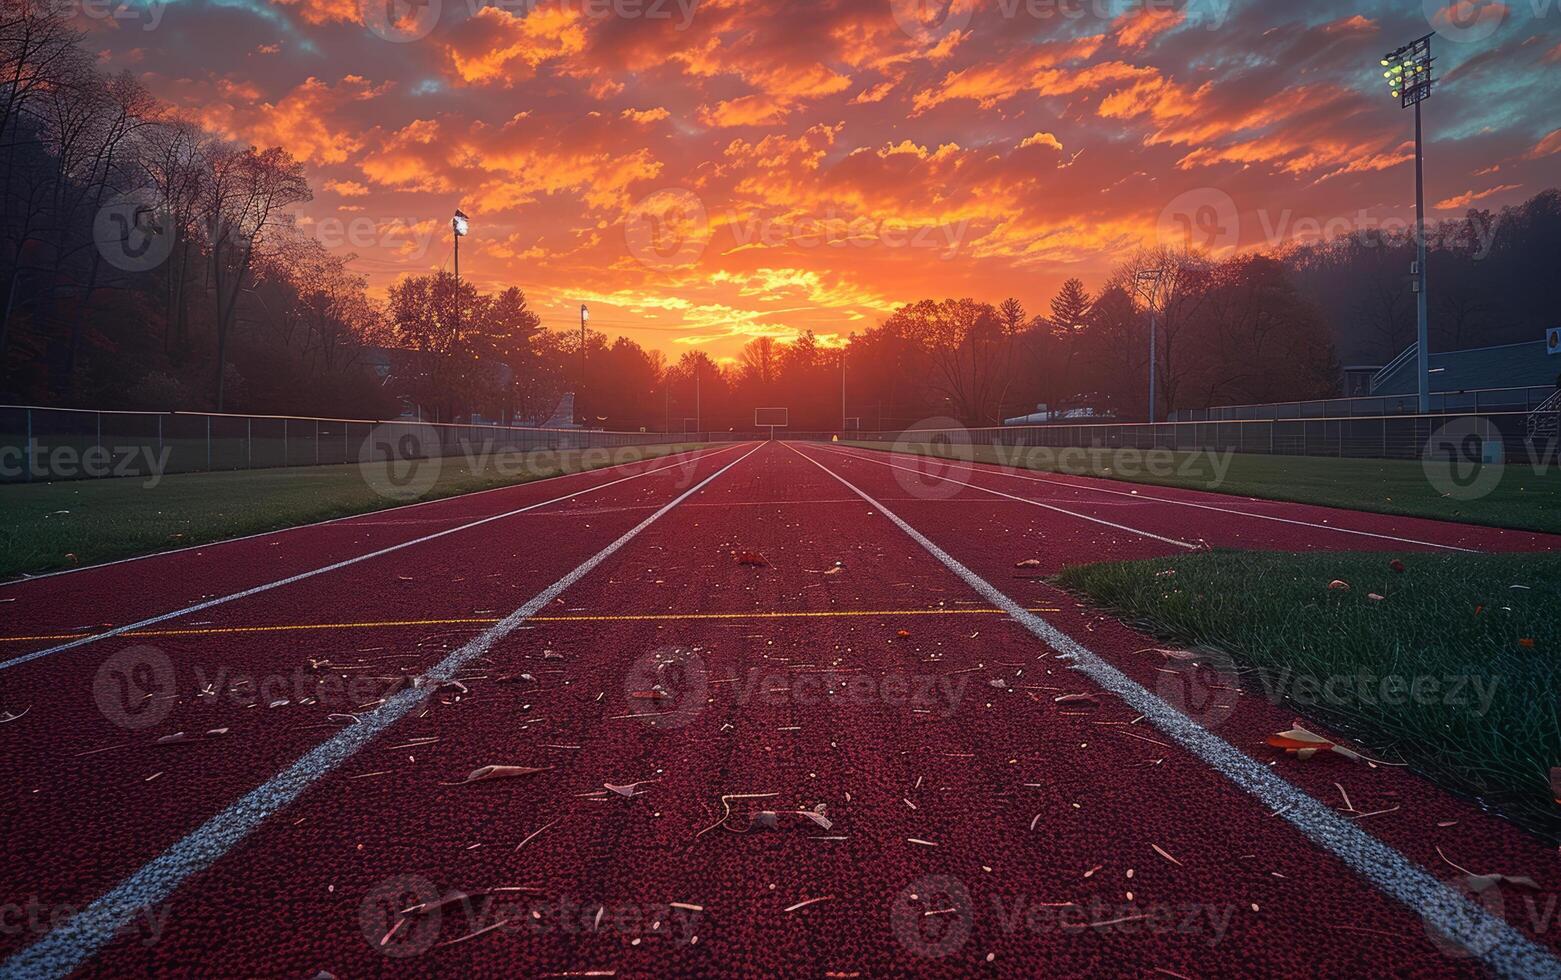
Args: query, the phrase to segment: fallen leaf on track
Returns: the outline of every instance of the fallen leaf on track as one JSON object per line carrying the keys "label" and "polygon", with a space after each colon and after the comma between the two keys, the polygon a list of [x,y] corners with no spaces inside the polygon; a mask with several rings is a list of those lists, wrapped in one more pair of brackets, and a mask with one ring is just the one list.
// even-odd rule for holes
{"label": "fallen leaf on track", "polygon": [[1332,752],[1353,760],[1363,760],[1361,755],[1305,729],[1294,722],[1294,728],[1267,738],[1266,743],[1271,746],[1295,754],[1298,759],[1308,759],[1320,752]]}
{"label": "fallen leaf on track", "polygon": [[1450,860],[1438,845],[1436,851],[1444,862],[1464,874],[1468,885],[1472,891],[1479,893],[1503,884],[1539,891],[1540,885],[1530,876],[1512,876],[1496,873],[1476,873]]}
{"label": "fallen leaf on track", "polygon": [[1042,566],[1040,560],[1031,558],[1017,562],[1014,567],[1019,568],[1033,568]]}
{"label": "fallen leaf on track", "polygon": [[739,565],[754,567],[768,567],[769,564],[763,556],[754,552],[743,551],[745,552],[734,552],[733,557]]}
{"label": "fallen leaf on track", "polygon": [[474,770],[464,781],[455,783],[444,783],[440,785],[457,786],[498,779],[528,776],[550,770],[554,767],[532,767],[497,765],[487,765]]}

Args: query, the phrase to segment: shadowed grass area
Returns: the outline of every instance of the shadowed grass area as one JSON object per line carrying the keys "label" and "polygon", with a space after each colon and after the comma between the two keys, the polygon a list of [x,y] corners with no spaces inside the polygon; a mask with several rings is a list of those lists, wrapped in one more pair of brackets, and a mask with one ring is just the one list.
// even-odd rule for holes
{"label": "shadowed grass area", "polygon": [[[1405,572],[1390,569],[1391,555],[1218,552],[1144,561],[1065,568],[1058,582],[1168,641],[1223,650],[1234,660],[1243,686],[1347,736],[1378,758],[1406,763],[1450,790],[1477,798],[1516,822],[1551,838],[1561,836],[1561,809],[1551,796],[1548,773],[1561,759],[1561,555],[1400,555]],[[1334,579],[1349,583],[1349,590],[1329,589]]]}
{"label": "shadowed grass area", "polygon": [[[1561,533],[1561,467],[1553,463],[1542,472],[1531,466],[1515,464],[1495,467],[1502,475],[1492,491],[1475,499],[1459,499],[1433,484],[1423,463],[1416,460],[1379,460],[1271,455],[1245,453],[1219,454],[1158,450],[1164,465],[1150,465],[1147,452],[1136,450],[1076,450],[1064,457],[1065,450],[1019,447],[959,446],[960,458],[1037,470],[1147,484],[1534,531]],[[863,448],[892,449],[889,443],[842,442]],[[947,450],[937,452],[911,448],[922,455],[947,455]]]}
{"label": "shadowed grass area", "polygon": [[[0,485],[0,579],[102,562],[390,508],[407,502],[381,493],[356,464],[171,475],[151,486],[141,477]],[[452,457],[441,460],[437,481],[419,500],[433,500],[585,470],[653,459],[699,447],[696,443],[600,450],[541,451],[518,456]]]}

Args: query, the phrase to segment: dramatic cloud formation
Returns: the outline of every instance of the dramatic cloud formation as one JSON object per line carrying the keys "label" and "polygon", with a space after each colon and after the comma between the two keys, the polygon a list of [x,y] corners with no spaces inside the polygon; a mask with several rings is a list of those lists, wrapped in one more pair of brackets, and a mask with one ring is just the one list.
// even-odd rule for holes
{"label": "dramatic cloud formation", "polygon": [[723,358],[750,336],[789,338],[808,328],[832,341],[919,297],[1017,298],[1038,312],[1063,278],[1078,275],[1094,287],[1123,254],[1147,244],[1278,247],[1287,228],[1401,220],[1412,206],[1412,119],[1387,95],[1376,65],[1381,53],[1435,28],[1444,84],[1428,109],[1428,198],[1441,215],[1511,203],[1561,180],[1561,131],[1554,130],[1554,65],[1561,61],[1561,10],[1483,0],[1438,2],[1233,0],[796,0],[429,0],[183,0],[138,6],[143,18],[84,19],[105,64],[139,73],[155,92],[217,135],[287,149],[307,165],[317,196],[301,213],[307,229],[365,217],[381,235],[346,246],[376,289],[448,262],[447,216],[458,206],[473,217],[461,269],[487,287],[519,284],[554,327],[571,323],[581,302],[593,304],[593,326],[675,354],[697,344]]}

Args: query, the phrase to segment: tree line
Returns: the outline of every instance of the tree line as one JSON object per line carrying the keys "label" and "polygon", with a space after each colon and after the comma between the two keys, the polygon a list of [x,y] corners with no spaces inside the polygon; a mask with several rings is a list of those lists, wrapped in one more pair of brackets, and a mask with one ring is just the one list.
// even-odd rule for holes
{"label": "tree line", "polygon": [[[1157,269],[1159,417],[1175,409],[1336,395],[1340,361],[1385,363],[1413,339],[1412,240],[1407,233],[1367,229],[1331,241],[1218,258],[1189,251],[1145,250],[1124,261],[1095,291],[1070,278],[1044,310],[1027,310],[1018,300],[924,299],[837,343],[808,334],[753,338],[727,363],[691,349],[675,359],[601,332],[546,328],[517,285],[485,291],[444,271],[404,277],[381,300],[371,296],[351,254],[334,253],[299,228],[295,214],[313,195],[301,164],[284,149],[255,147],[216,137],[152,97],[132,74],[104,74],[58,4],[0,0],[0,401],[65,406],[390,418],[410,409],[429,419],[542,423],[575,391],[575,421],[610,429],[749,429],[756,407],[789,407],[794,428],[833,431],[855,418],[863,428],[896,428],[939,416],[989,426],[1044,404],[1055,411],[1133,419],[1148,416],[1148,304],[1140,273]],[[1440,223],[1431,232],[1432,331],[1437,349],[1536,339],[1554,313],[1547,272],[1561,250],[1561,194],[1550,189],[1517,206]]]}

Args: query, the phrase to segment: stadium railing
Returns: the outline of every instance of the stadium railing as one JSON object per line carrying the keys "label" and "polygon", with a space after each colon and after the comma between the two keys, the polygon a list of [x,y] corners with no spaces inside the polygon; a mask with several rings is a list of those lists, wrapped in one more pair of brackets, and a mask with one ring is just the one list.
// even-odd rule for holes
{"label": "stadium railing", "polygon": [[414,436],[418,454],[443,457],[551,450],[603,449],[730,440],[732,433],[648,433],[524,427],[228,414],[100,411],[23,406],[0,406],[0,483],[147,475],[155,457],[159,474],[380,462],[404,436]]}

